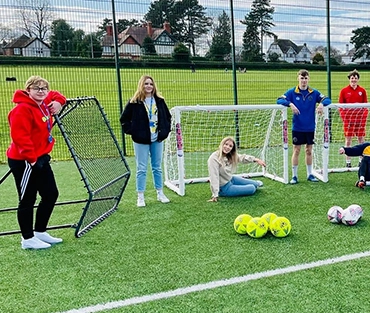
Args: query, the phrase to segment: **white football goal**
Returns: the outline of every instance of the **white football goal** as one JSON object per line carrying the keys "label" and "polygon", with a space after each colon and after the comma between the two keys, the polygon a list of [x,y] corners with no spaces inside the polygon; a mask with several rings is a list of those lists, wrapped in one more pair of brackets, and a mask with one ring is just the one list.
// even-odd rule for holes
{"label": "white football goal", "polygon": [[288,138],[290,134],[287,119],[287,108],[280,105],[223,105],[219,106],[177,106],[171,109],[172,119],[172,130],[165,143],[164,164],[164,171],[165,185],[180,195],[185,195],[185,184],[200,182],[208,182],[209,178],[207,164],[207,160],[211,153],[217,150],[222,139],[227,136],[233,136],[238,146],[238,153],[252,155],[265,161],[267,165],[265,169],[256,163],[248,164],[239,164],[236,174],[246,177],[252,177],[263,176],[284,183],[288,183],[289,176],[288,169]]}
{"label": "white football goal", "polygon": [[[315,176],[327,183],[329,173],[353,171],[357,171],[358,169],[359,158],[355,157],[351,159],[352,168],[346,168],[346,157],[339,154],[339,148],[345,145],[345,138],[343,128],[343,123],[339,113],[340,108],[346,110],[347,117],[352,116],[353,123],[357,123],[359,119],[359,115],[363,115],[363,111],[370,108],[370,103],[359,104],[341,104],[335,103],[324,108],[324,115],[317,115],[316,122],[316,127],[314,151],[314,171]],[[365,140],[369,140],[367,134],[368,130],[370,130],[369,119],[368,117],[367,122]],[[352,140],[352,146],[358,144],[357,138],[355,136]]]}
{"label": "white football goal", "polygon": [[[233,136],[236,141],[239,153],[251,154],[265,161],[267,165],[265,169],[256,164],[239,164],[236,174],[246,177],[254,177],[263,176],[287,184],[291,174],[290,162],[291,140],[291,110],[281,105],[226,105],[222,106],[178,106],[171,109],[172,119],[172,130],[165,143],[164,164],[164,171],[165,185],[180,195],[185,195],[185,184],[209,181],[207,163],[208,158],[213,151],[217,150],[222,139],[227,136]],[[370,103],[365,104],[332,104],[324,108],[324,115],[317,115],[313,163],[314,175],[323,182],[329,182],[328,174],[336,172],[357,171],[359,158],[352,158],[352,168],[346,168],[346,159],[344,155],[339,155],[339,148],[344,145],[343,123],[339,113],[340,108],[345,109],[354,116],[354,122],[357,115],[370,108]],[[358,144],[357,138],[353,138],[352,145]],[[366,125],[369,131],[370,125]]]}

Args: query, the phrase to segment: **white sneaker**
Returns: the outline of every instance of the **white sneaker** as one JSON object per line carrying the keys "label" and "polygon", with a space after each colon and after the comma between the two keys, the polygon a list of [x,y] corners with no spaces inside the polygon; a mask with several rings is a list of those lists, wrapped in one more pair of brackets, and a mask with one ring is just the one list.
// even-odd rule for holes
{"label": "white sneaker", "polygon": [[29,239],[22,239],[21,243],[22,249],[45,249],[51,247],[51,245],[41,240],[34,236],[35,237],[33,237]]}
{"label": "white sneaker", "polygon": [[258,180],[257,181],[256,179],[257,187],[263,187],[263,185],[264,185],[262,181]]}
{"label": "white sneaker", "polygon": [[157,196],[157,200],[161,202],[162,203],[168,203],[171,201],[162,193],[158,193]]}
{"label": "white sneaker", "polygon": [[54,237],[50,235],[46,232],[37,232],[35,231],[34,233],[35,237],[42,241],[46,243],[51,244],[61,243],[63,240],[63,239],[55,237]]}
{"label": "white sneaker", "polygon": [[137,202],[137,207],[144,207],[146,206],[144,198],[138,197]]}

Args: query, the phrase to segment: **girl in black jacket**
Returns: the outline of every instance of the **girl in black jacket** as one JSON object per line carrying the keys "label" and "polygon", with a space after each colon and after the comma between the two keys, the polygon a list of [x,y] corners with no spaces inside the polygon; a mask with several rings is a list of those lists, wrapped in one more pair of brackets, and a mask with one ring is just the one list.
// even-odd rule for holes
{"label": "girl in black jacket", "polygon": [[171,115],[163,97],[160,94],[152,77],[147,75],[143,75],[138,82],[138,88],[133,96],[126,105],[124,110],[120,118],[124,133],[131,135],[134,143],[134,147],[136,163],[136,189],[138,194],[137,207],[145,207],[145,203],[144,194],[146,187],[147,166],[149,157],[150,156],[154,185],[157,192],[157,200],[163,203],[167,203],[171,201],[163,194],[162,162],[163,156],[163,142],[168,136],[171,126]]}

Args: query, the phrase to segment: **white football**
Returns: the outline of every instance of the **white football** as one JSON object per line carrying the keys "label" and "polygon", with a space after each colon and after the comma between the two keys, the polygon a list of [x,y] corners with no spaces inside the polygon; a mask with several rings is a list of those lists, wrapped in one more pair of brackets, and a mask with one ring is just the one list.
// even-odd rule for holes
{"label": "white football", "polygon": [[343,220],[342,219],[344,213],[344,209],[341,207],[336,205],[334,206],[333,206],[328,210],[327,215],[328,220],[332,223],[339,223]]}
{"label": "white football", "polygon": [[343,224],[351,226],[356,224],[362,217],[363,215],[363,211],[362,207],[356,204],[352,204],[344,210],[344,213],[342,218],[342,222]]}

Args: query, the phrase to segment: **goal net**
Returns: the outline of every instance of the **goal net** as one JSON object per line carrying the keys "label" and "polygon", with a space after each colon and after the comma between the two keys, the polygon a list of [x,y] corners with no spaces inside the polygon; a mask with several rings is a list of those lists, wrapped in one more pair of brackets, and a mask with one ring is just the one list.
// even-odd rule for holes
{"label": "goal net", "polygon": [[240,154],[249,154],[265,161],[268,166],[264,168],[255,163],[247,164],[239,164],[236,174],[246,177],[254,177],[263,176],[284,183],[288,183],[288,135],[287,108],[280,105],[227,105],[222,106],[178,106],[171,109],[172,119],[171,133],[165,143],[164,164],[164,171],[165,185],[180,195],[185,195],[185,184],[200,182],[209,182],[207,160],[211,153],[217,150],[222,139],[227,136],[233,136],[235,140]]}
{"label": "goal net", "polygon": [[[345,138],[343,128],[343,122],[340,113],[340,109],[345,110],[346,118],[350,119],[352,123],[357,123],[364,112],[364,110],[369,110],[370,104],[366,103],[367,104],[332,104],[324,108],[324,115],[317,115],[316,122],[316,127],[314,151],[314,162],[313,166],[315,175],[324,182],[328,182],[328,174],[337,172],[358,171],[359,158],[354,156],[351,160],[352,167],[350,168],[346,167],[346,156],[339,154],[339,148],[345,145]],[[352,146],[358,144],[357,137],[352,137]],[[367,121],[366,130],[370,129],[369,118]]]}

